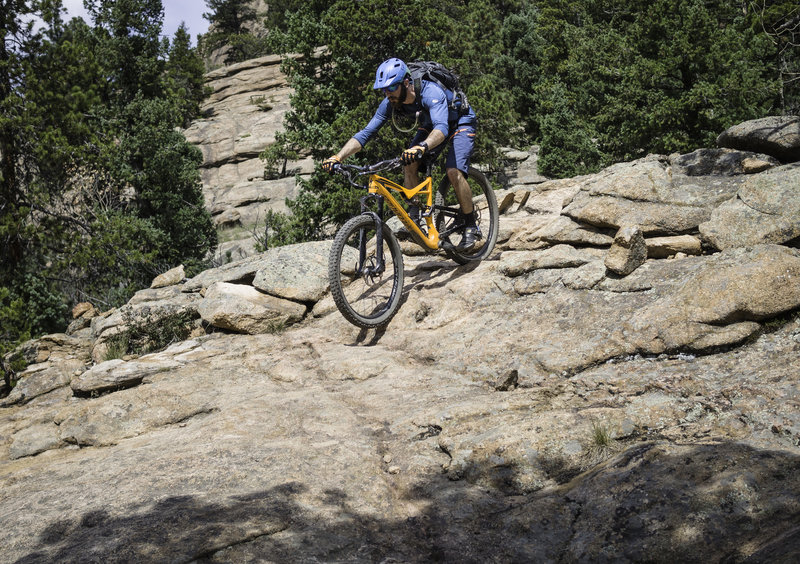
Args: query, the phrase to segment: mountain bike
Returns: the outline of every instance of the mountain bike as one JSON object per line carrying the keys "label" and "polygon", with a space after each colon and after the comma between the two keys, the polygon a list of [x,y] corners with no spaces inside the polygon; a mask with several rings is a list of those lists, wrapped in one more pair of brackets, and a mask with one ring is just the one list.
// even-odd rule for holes
{"label": "mountain bike", "polygon": [[[399,157],[366,166],[339,164],[336,170],[353,186],[368,193],[360,198],[361,213],[347,221],[336,234],[329,256],[328,274],[332,297],[338,309],[349,322],[361,328],[378,328],[387,325],[399,308],[404,280],[402,249],[395,234],[384,220],[386,206],[406,228],[412,240],[430,254],[441,252],[461,265],[485,259],[494,248],[499,228],[499,214],[495,194],[484,174],[476,169],[469,168],[467,179],[472,191],[476,220],[481,236],[472,250],[459,251],[455,239],[459,240],[465,226],[459,219],[460,208],[446,174],[435,190],[432,176],[433,159],[423,160],[425,171],[424,180],[414,188],[409,189],[379,174],[403,166]],[[419,225],[408,213],[392,192],[407,204],[413,203],[419,207],[424,225]]]}

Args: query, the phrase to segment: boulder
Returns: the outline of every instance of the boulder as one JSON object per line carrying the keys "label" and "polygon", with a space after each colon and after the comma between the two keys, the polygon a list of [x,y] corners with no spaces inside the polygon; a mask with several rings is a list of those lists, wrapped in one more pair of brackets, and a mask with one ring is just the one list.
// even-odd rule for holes
{"label": "boulder", "polygon": [[240,211],[232,208],[229,208],[224,210],[213,218],[214,224],[218,227],[233,227],[241,224],[242,215]]}
{"label": "boulder", "polygon": [[540,251],[524,251],[503,253],[499,269],[505,276],[514,277],[539,269],[560,269],[580,266],[592,261],[596,258],[595,253],[587,249],[580,250],[568,245],[559,245]]}
{"label": "boulder", "polygon": [[800,165],[794,164],[768,170],[760,174],[749,177],[740,188],[736,197],[729,200],[713,210],[709,220],[700,224],[699,229],[702,239],[710,245],[721,250],[767,243],[786,244],[800,237]]}
{"label": "boulder", "polygon": [[157,276],[152,282],[150,287],[153,289],[161,288],[178,284],[182,282],[185,278],[185,273],[183,265],[179,265],[179,266],[169,270]]}
{"label": "boulder", "polygon": [[702,254],[702,241],[696,237],[689,235],[680,235],[682,236],[660,237],[649,238],[645,240],[648,258],[667,258],[682,253],[685,255],[698,255]]}
{"label": "boulder", "polygon": [[580,182],[580,190],[562,212],[577,222],[603,228],[618,229],[626,225],[639,225],[645,235],[675,235],[692,231],[709,218],[714,208],[735,194],[744,177],[729,178],[684,176],[673,172],[668,159],[658,156],[650,156],[633,162],[614,165],[597,174],[587,177]]}
{"label": "boulder", "polygon": [[716,149],[710,148],[705,148],[671,158],[671,162],[674,172],[688,176],[730,176],[742,174],[753,174],[781,164],[779,160],[768,155],[746,151],[723,148]]}
{"label": "boulder", "polygon": [[306,312],[306,307],[298,303],[265,294],[249,285],[232,284],[223,282],[216,282],[206,290],[205,296],[198,306],[198,310],[204,321],[216,327],[241,333],[254,334],[276,332],[302,319]]}
{"label": "boulder", "polygon": [[537,240],[551,245],[566,244],[577,246],[588,246],[609,247],[615,239],[608,234],[597,228],[577,223],[566,216],[560,215],[553,221],[533,232],[529,240]]}
{"label": "boulder", "polygon": [[83,318],[87,318],[89,319],[98,315],[99,313],[96,309],[91,303],[87,302],[82,302],[75,305],[72,310],[72,315],[73,319]]}
{"label": "boulder", "polygon": [[77,336],[80,332],[87,333],[86,329],[90,327],[91,319],[101,314],[99,312],[90,302],[82,302],[73,307],[72,314],[73,318],[66,330],[66,334],[70,336]]}
{"label": "boulder", "polygon": [[138,360],[128,362],[118,359],[98,363],[70,381],[70,386],[76,395],[87,397],[135,386],[141,383],[147,377],[157,373],[166,372],[182,365],[178,361],[167,359],[155,359],[144,357]]}
{"label": "boulder", "polygon": [[535,184],[540,184],[547,181],[547,178],[538,173],[538,158],[539,146],[533,146],[526,150],[519,150],[511,148],[505,148],[501,149],[502,156],[510,164],[505,168],[506,183],[516,186],[523,186]]}
{"label": "boulder", "polygon": [[605,258],[605,265],[607,269],[621,276],[625,276],[629,274],[644,263],[647,258],[648,253],[647,248],[642,230],[637,226],[628,226],[620,229],[614,237],[614,241]]}
{"label": "boulder", "polygon": [[30,365],[18,375],[16,384],[7,397],[0,399],[0,407],[5,407],[17,404],[24,404],[36,398],[63,387],[68,386],[75,372],[80,373],[86,369],[87,359],[60,359],[56,361]]}
{"label": "boulder", "polygon": [[266,251],[263,255],[263,260],[253,282],[254,287],[268,294],[293,301],[314,303],[319,301],[329,290],[328,271],[329,255],[332,241],[321,241],[280,247]]}
{"label": "boulder", "polygon": [[717,139],[717,146],[722,147],[764,153],[772,156],[784,162],[794,162],[800,160],[800,116],[771,116],[736,124],[719,135]]}
{"label": "boulder", "polygon": [[13,351],[5,355],[5,360],[10,363],[18,359],[22,360],[26,365],[43,363],[47,362],[56,363],[66,360],[75,359],[83,361],[88,360],[87,347],[90,341],[85,338],[61,334],[51,334],[27,341],[19,346]]}
{"label": "boulder", "polygon": [[702,351],[741,342],[760,328],[759,322],[800,307],[800,251],[776,245],[761,245],[751,248],[732,249],[709,257],[681,279],[674,292],[665,295],[641,310],[614,338],[627,340],[634,350],[649,354],[658,354],[683,348]]}
{"label": "boulder", "polygon": [[11,444],[9,450],[9,459],[13,460],[28,456],[32,456],[49,450],[58,448],[67,445],[59,436],[59,428],[53,421],[35,424],[20,430],[13,435]]}
{"label": "boulder", "polygon": [[194,292],[203,290],[217,282],[225,282],[235,284],[251,284],[259,270],[270,262],[263,254],[249,256],[217,267],[205,270],[187,281],[183,286],[183,291],[188,292]]}

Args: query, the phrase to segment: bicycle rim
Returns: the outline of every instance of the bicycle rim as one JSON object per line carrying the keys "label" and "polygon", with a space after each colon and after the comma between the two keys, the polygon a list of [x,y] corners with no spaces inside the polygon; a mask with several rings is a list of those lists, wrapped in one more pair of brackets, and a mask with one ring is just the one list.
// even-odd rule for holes
{"label": "bicycle rim", "polygon": [[[495,194],[484,174],[474,168],[470,168],[467,177],[473,196],[473,205],[475,210],[476,222],[480,230],[482,237],[469,252],[460,252],[455,249],[461,238],[461,233],[456,233],[446,236],[443,247],[448,257],[461,264],[485,259],[493,250],[497,239],[499,228],[499,212]],[[449,211],[440,213],[436,216],[436,229],[441,233],[456,227],[456,214],[460,208],[448,179],[445,175],[439,185],[436,197],[436,203],[447,207]]]}
{"label": "bicycle rim", "polygon": [[[338,309],[349,322],[361,328],[376,328],[386,325],[394,315],[400,305],[403,281],[403,262],[400,246],[391,230],[384,225],[382,231],[384,268],[382,272],[377,271],[378,259],[375,221],[371,215],[361,215],[351,219],[337,232],[330,252],[328,273],[332,296]],[[365,251],[361,257],[361,247]]]}

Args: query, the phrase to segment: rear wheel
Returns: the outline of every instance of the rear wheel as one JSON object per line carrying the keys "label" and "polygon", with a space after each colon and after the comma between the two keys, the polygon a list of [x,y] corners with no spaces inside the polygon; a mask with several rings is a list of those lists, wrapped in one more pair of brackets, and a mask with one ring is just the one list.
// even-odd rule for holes
{"label": "rear wheel", "polygon": [[456,250],[456,245],[460,242],[463,226],[458,224],[458,212],[461,210],[447,176],[443,178],[439,185],[435,200],[437,211],[435,221],[436,228],[442,236],[443,242],[442,247],[449,258],[461,264],[485,259],[493,250],[497,239],[499,227],[499,211],[494,191],[483,173],[470,167],[467,177],[473,196],[476,223],[481,233],[481,237],[472,249],[466,252],[460,252]]}
{"label": "rear wheel", "polygon": [[328,273],[332,297],[338,309],[349,322],[361,328],[374,328],[386,325],[395,314],[400,304],[404,274],[401,248],[395,236],[386,225],[382,224],[382,251],[383,265],[379,264],[380,259],[377,246],[375,219],[370,215],[359,215],[349,220],[337,233],[330,251]]}

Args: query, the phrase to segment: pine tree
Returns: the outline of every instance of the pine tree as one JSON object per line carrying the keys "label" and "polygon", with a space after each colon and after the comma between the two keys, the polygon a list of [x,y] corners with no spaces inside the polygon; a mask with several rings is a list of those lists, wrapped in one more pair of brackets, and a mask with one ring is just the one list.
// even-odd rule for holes
{"label": "pine tree", "polygon": [[538,164],[540,172],[547,176],[563,178],[584,174],[596,170],[602,162],[602,156],[590,133],[570,106],[569,94],[562,84],[555,84],[547,94],[549,111],[542,119],[541,128],[541,147]]}
{"label": "pine tree", "polygon": [[160,76],[163,71],[163,48],[160,38],[164,11],[161,0],[86,0],[85,5],[93,20],[98,58],[103,63],[108,82],[106,98],[121,107],[133,100],[139,92],[148,97],[161,96]]}
{"label": "pine tree", "polygon": [[211,24],[209,33],[203,37],[201,51],[207,56],[217,49],[227,45],[225,60],[228,64],[242,61],[265,54],[268,50],[266,41],[262,37],[257,37],[249,31],[252,23],[257,20],[259,16],[254,9],[250,0],[206,0],[206,5],[212,11],[202,14]]}
{"label": "pine tree", "polygon": [[[93,0],[87,3],[93,18],[93,27],[78,19],[63,23],[61,0],[42,2],[0,0],[0,182],[0,250],[3,267],[0,273],[0,353],[19,339],[64,329],[69,304],[88,299],[101,307],[118,306],[165,268],[182,263],[195,272],[217,240],[208,212],[204,209],[198,170],[200,155],[176,129],[195,113],[202,94],[202,68],[188,45],[188,34],[179,32],[165,62],[168,42],[159,40],[163,12],[160,0]],[[45,25],[38,32],[20,22],[39,16]]]}
{"label": "pine tree", "polygon": [[240,34],[246,31],[245,25],[255,20],[256,16],[256,11],[252,8],[250,0],[206,0],[206,6],[212,11],[203,14],[204,18],[208,20],[216,29],[216,32],[229,35]]}
{"label": "pine tree", "polygon": [[19,85],[23,80],[24,48],[31,36],[31,27],[23,24],[23,19],[35,13],[29,2],[16,0],[0,0],[0,259],[3,265],[0,285],[7,284],[24,257],[24,236],[25,222],[29,211],[23,191],[30,166],[28,157],[24,99],[19,91]]}
{"label": "pine tree", "polygon": [[187,128],[191,120],[199,116],[200,110],[200,104],[210,90],[204,86],[204,67],[203,62],[196,50],[191,48],[191,38],[183,22],[176,32],[168,52],[168,58],[165,69],[164,83],[167,97],[176,100],[180,107],[181,125]]}

